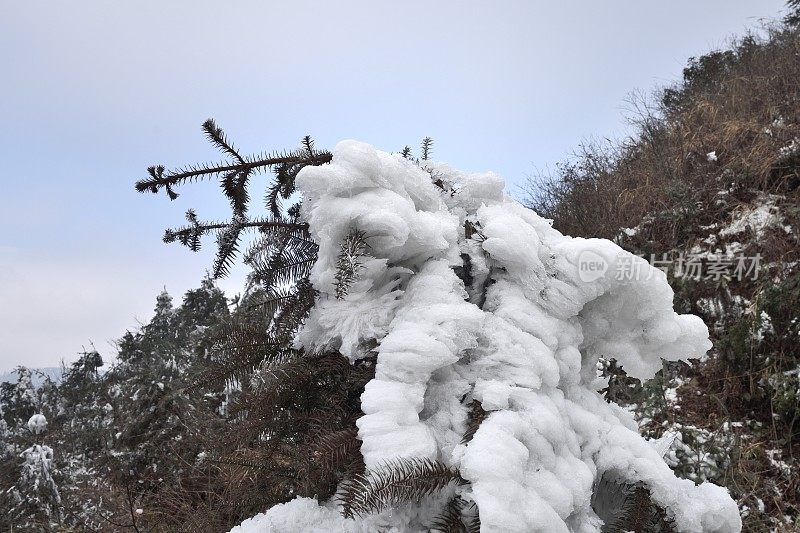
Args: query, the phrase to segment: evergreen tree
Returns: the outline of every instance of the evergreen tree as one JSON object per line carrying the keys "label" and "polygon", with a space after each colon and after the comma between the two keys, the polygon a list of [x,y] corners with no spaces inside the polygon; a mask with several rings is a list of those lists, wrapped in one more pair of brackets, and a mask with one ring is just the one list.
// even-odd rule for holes
{"label": "evergreen tree", "polygon": [[[250,229],[254,235],[242,258],[251,269],[247,290],[233,318],[216,338],[207,368],[196,384],[201,387],[219,387],[221,382],[234,402],[227,413],[236,428],[213,452],[220,464],[227,465],[226,475],[235,488],[228,500],[229,512],[240,519],[300,494],[325,498],[332,495],[340,481],[363,470],[355,421],[361,414],[359,398],[365,384],[374,374],[374,356],[352,364],[337,351],[314,355],[292,347],[293,336],[314,305],[316,294],[307,278],[319,247],[308,234],[308,225],[300,219],[299,202],[284,208],[281,202],[293,200],[296,176],[303,167],[330,162],[331,153],[317,149],[309,136],[303,139],[301,148],[293,151],[253,156],[242,156],[212,119],[202,124],[205,135],[229,160],[216,165],[195,166],[167,172],[162,165],[149,167],[150,178],[137,182],[136,189],[142,192],[157,192],[163,188],[173,200],[177,195],[173,188],[187,181],[218,176],[233,213],[228,223],[201,223],[192,209],[187,214],[188,226],[166,231],[164,241],[178,241],[195,251],[200,248],[202,235],[216,234],[217,252],[213,271],[215,276],[225,275],[242,246],[243,234]],[[253,215],[250,201],[252,176],[269,168],[274,174],[274,180],[266,186],[264,215]],[[342,269],[341,295],[347,291],[347,281],[356,278],[357,261]],[[248,473],[245,479],[239,472],[243,467]]]}
{"label": "evergreen tree", "polygon": [[54,452],[49,446],[41,444],[35,444],[22,452],[20,456],[22,460],[20,476],[16,485],[10,489],[11,497],[15,503],[10,510],[10,519],[22,526],[48,528],[57,526],[63,522],[63,513],[61,507],[61,496],[54,476],[58,475],[54,468]]}
{"label": "evergreen tree", "polygon": [[[5,437],[11,439],[14,445],[5,449],[11,452],[0,471],[0,491],[0,509],[4,521],[23,529],[38,530],[58,527],[64,520],[61,496],[56,479],[62,477],[56,466],[53,448],[42,442],[49,437],[47,417],[35,411],[24,424],[17,417],[13,433],[6,432]],[[44,406],[43,397],[51,400],[57,397],[55,384],[50,380],[46,380],[38,391],[33,385],[30,370],[20,369],[16,390],[12,397],[17,407],[16,413],[24,412],[34,405],[37,409]],[[5,525],[1,520],[0,525]]]}
{"label": "evergreen tree", "polygon": [[92,460],[102,454],[108,443],[106,434],[110,424],[110,398],[105,381],[98,370],[103,364],[102,356],[93,350],[84,353],[64,371],[58,390],[58,400],[60,404],[57,409],[50,407],[56,414],[55,420],[63,429],[64,444],[70,446],[72,453],[87,460]]}
{"label": "evergreen tree", "polygon": [[15,502],[12,494],[9,490],[16,481],[15,462],[13,453],[14,449],[12,441],[13,436],[4,417],[3,408],[3,403],[0,399],[0,526],[11,528],[11,524],[9,515],[9,511],[11,507]]}
{"label": "evergreen tree", "polygon": [[[136,333],[127,332],[119,342],[118,363],[110,372],[109,379],[113,392],[112,402],[115,420],[113,427],[117,430],[114,441],[114,462],[120,462],[111,469],[121,476],[119,483],[127,485],[137,482],[142,485],[146,482],[154,484],[162,477],[163,466],[158,460],[166,443],[180,433],[179,421],[175,417],[175,409],[181,409],[182,397],[173,393],[172,386],[179,377],[177,361],[180,357],[181,348],[177,341],[177,333],[174,327],[175,315],[171,297],[165,290],[157,297],[154,317]],[[153,490],[153,486],[139,487],[145,491]]]}
{"label": "evergreen tree", "polygon": [[[169,523],[176,527],[203,501],[225,491],[215,466],[197,459],[215,438],[206,435],[221,418],[217,412],[221,399],[219,392],[185,389],[207,362],[214,332],[229,319],[228,301],[211,279],[204,279],[199,288],[186,292],[182,304],[176,308],[166,290],[157,296],[154,317],[137,331],[127,332],[118,343],[118,361],[105,374],[100,372],[104,360],[95,349],[82,353],[76,361],[64,368],[57,383],[46,377],[38,388],[33,385],[32,372],[21,367],[18,382],[2,384],[0,395],[0,530],[32,528],[36,530],[51,528],[50,523],[93,530],[116,530],[137,524],[158,529]],[[44,419],[43,412],[49,422],[46,434],[39,432]],[[141,516],[132,511],[146,509]]]}
{"label": "evergreen tree", "polygon": [[4,382],[0,384],[0,401],[4,406],[4,418],[10,428],[21,428],[34,413],[38,411],[39,402],[35,388],[32,381],[32,375],[31,370],[23,366],[19,366],[16,370],[18,378],[16,383]]}
{"label": "evergreen tree", "polygon": [[112,419],[106,434],[113,451],[104,457],[103,464],[109,469],[114,485],[139,508],[144,509],[143,523],[182,520],[186,517],[170,506],[192,507],[203,493],[189,490],[202,476],[205,490],[211,493],[218,489],[210,486],[208,465],[196,465],[198,457],[206,447],[204,435],[213,429],[219,400],[213,392],[186,388],[208,358],[209,337],[229,316],[226,297],[210,280],[204,280],[199,289],[188,291],[179,307],[174,307],[171,296],[164,290],[157,298],[154,317],[138,331],[126,333],[118,342],[118,362],[105,376]]}
{"label": "evergreen tree", "polygon": [[0,463],[4,462],[11,456],[10,433],[7,422],[4,417],[3,405],[0,401]]}
{"label": "evergreen tree", "polygon": [[[323,244],[330,255],[332,243],[315,240],[297,202],[284,209],[279,200],[291,200],[299,170],[332,161],[330,153],[317,150],[307,136],[300,150],[269,156],[242,156],[211,119],[202,126],[209,140],[231,159],[222,163],[169,171],[158,165],[149,169],[150,177],[137,183],[139,192],[165,190],[170,199],[176,197],[175,187],[189,180],[218,176],[233,212],[227,223],[200,222],[192,209],[186,214],[189,225],[165,232],[165,242],[177,241],[197,251],[203,235],[214,233],[218,244],[213,275],[224,276],[241,248],[245,230],[253,230],[255,234],[242,258],[252,268],[243,302],[211,351],[208,368],[195,386],[203,388],[223,381],[236,400],[228,413],[232,438],[216,449],[214,460],[231,468],[223,471],[232,490],[222,508],[226,514],[242,517],[300,496],[326,500],[338,490],[345,517],[361,517],[401,508],[410,501],[427,509],[420,515],[438,530],[478,530],[478,509],[471,501],[469,484],[455,467],[427,458],[398,459],[366,468],[356,421],[378,420],[362,413],[366,385],[375,375],[377,340],[345,347],[346,332],[337,330],[312,350],[301,349],[295,335],[320,301],[344,300],[371,263],[373,277],[382,265],[390,279],[393,272],[415,273],[413,262],[394,264],[370,255],[369,235],[354,228],[341,236],[331,292],[321,296],[311,284],[310,274]],[[626,478],[615,479],[599,489],[597,501],[615,501],[622,509],[609,513],[625,524],[634,523],[635,512],[668,529],[669,517],[652,501],[647,487]],[[453,269],[473,305],[483,308],[492,277],[475,269],[486,268],[488,257],[476,247],[484,237],[476,218],[464,221],[463,266]],[[266,216],[253,216],[250,203],[253,172],[272,167],[276,178],[266,186]],[[463,443],[467,445],[488,414],[467,389],[458,406],[448,407],[451,417],[471,402]],[[427,138],[422,145],[423,158],[417,162],[444,198],[453,197],[458,191],[442,172],[427,164],[433,142]],[[398,280],[388,282],[388,290],[402,283],[404,274],[397,274]],[[619,492],[619,498],[606,498],[602,491]],[[304,500],[297,498],[295,508],[306,509]],[[461,295],[447,294],[458,302],[464,303]],[[430,510],[431,504],[441,510],[438,517]],[[496,275],[505,276],[505,268],[499,268]],[[410,150],[401,155],[410,160]]]}

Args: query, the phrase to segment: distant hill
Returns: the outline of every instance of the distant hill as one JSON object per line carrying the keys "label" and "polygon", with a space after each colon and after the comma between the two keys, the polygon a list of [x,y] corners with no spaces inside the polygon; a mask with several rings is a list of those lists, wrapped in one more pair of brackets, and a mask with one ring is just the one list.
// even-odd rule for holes
{"label": "distant hill", "polygon": [[[44,367],[42,368],[31,368],[33,385],[37,387],[44,381],[44,376],[50,377],[54,381],[58,382],[61,377],[61,367]],[[0,375],[0,383],[5,382],[16,383],[18,379],[15,369],[1,374]]]}

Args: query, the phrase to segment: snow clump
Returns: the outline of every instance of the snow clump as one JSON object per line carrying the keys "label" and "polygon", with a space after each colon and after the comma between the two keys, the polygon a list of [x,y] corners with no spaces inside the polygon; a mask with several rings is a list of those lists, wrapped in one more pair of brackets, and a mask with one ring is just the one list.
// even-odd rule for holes
{"label": "snow clump", "polygon": [[27,422],[27,426],[30,432],[36,435],[43,433],[46,429],[47,425],[47,420],[45,416],[41,414],[33,414]]}
{"label": "snow clump", "polygon": [[[663,273],[606,240],[566,237],[551,227],[551,223],[504,194],[504,181],[493,173],[471,174],[426,161],[420,164],[355,141],[339,142],[328,165],[304,167],[296,181],[304,197],[303,214],[320,249],[310,280],[321,295],[295,342],[308,351],[337,350],[354,361],[377,351],[376,373],[360,398],[364,416],[356,423],[367,470],[400,458],[432,459],[457,469],[468,483],[454,489],[461,498],[478,506],[482,532],[599,531],[601,521],[591,506],[593,487],[605,472],[647,485],[654,501],[665,509],[679,531],[732,532],[742,529],[737,507],[724,487],[677,478],[662,458],[663,451],[642,438],[630,413],[603,398],[595,370],[600,356],[617,358],[629,375],[647,380],[661,367],[661,360],[700,358],[711,347],[706,326],[698,317],[673,312],[673,293]],[[233,529],[237,533],[260,531],[423,531],[441,508],[436,497],[429,501],[355,519],[341,517],[334,501],[321,504],[304,497],[279,505]],[[364,232],[368,245],[359,276],[344,298],[335,298],[336,266],[341,241],[352,231]],[[620,257],[637,263],[641,275],[634,277],[616,276],[613,267],[589,281],[580,273],[580,256],[588,252],[605,265],[618,264]],[[468,444],[461,443],[473,399],[489,412]]]}

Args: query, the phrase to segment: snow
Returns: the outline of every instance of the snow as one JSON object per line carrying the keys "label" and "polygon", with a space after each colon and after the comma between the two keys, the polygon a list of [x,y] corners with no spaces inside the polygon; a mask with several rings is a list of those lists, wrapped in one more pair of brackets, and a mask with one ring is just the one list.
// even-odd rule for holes
{"label": "snow", "polygon": [[718,159],[718,155],[717,157],[716,151],[712,151],[708,153],[707,152],[706,157],[709,162],[716,162]]}
{"label": "snow", "polygon": [[754,205],[739,212],[733,219],[730,224],[719,232],[719,236],[728,236],[737,235],[749,230],[753,233],[756,239],[761,239],[765,235],[765,231],[770,227],[780,224],[781,220],[776,202],[782,198],[777,195],[761,195],[754,201]]}
{"label": "snow", "polygon": [[36,435],[43,433],[46,429],[47,425],[47,420],[45,416],[41,414],[33,414],[27,422],[27,426],[30,432]]}
{"label": "snow", "polygon": [[772,324],[771,318],[767,312],[762,310],[760,314],[757,328],[752,336],[756,342],[762,342],[766,334],[773,334],[774,330]]}
{"label": "snow", "polygon": [[783,159],[787,159],[797,154],[800,149],[800,139],[794,137],[786,146],[779,148],[779,157]]}
{"label": "snow", "polygon": [[38,494],[40,490],[48,491],[51,504],[53,508],[47,507],[44,511],[49,515],[54,510],[58,523],[63,520],[60,494],[57,486],[52,477],[54,458],[53,450],[49,446],[36,444],[23,451],[20,455],[22,459],[20,485],[26,489],[25,494],[32,496]]}
{"label": "snow", "polygon": [[782,459],[783,451],[775,448],[770,450],[766,450],[766,454],[769,461],[773,468],[781,472],[785,477],[790,478],[791,476],[792,469],[790,465]]}
{"label": "snow", "polygon": [[366,524],[358,525],[355,520],[342,518],[338,510],[332,508],[319,506],[315,499],[307,498],[298,498],[285,504],[278,505],[270,509],[268,513],[258,515],[233,528],[229,533],[256,533],[301,531],[305,533],[331,533],[335,532],[350,533],[369,533]]}
{"label": "snow", "polygon": [[660,438],[648,441],[654,448],[661,457],[664,457],[670,450],[673,446],[676,440],[680,439],[680,432],[673,430],[668,430]]}
{"label": "snow", "polygon": [[[602,398],[596,369],[600,356],[615,357],[631,376],[648,379],[668,360],[699,358],[711,347],[705,325],[698,317],[673,312],[673,293],[663,273],[606,240],[569,238],[552,228],[550,223],[503,194],[504,183],[496,174],[465,174],[442,164],[424,162],[425,167],[352,140],[337,144],[330,164],[303,168],[296,181],[304,196],[303,214],[320,249],[310,278],[321,297],[296,339],[297,346],[312,351],[336,349],[354,361],[377,351],[376,373],[360,398],[364,415],[357,423],[366,467],[371,470],[395,458],[432,458],[457,468],[468,484],[456,489],[463,499],[477,503],[483,531],[598,531],[601,522],[590,505],[594,483],[609,469],[622,478],[645,481],[657,503],[666,509],[680,531],[732,532],[742,529],[737,507],[723,487],[678,479],[662,458],[662,449],[641,437],[630,413]],[[439,500],[432,496],[418,504],[355,519],[344,519],[334,505],[302,497],[275,507],[231,530],[237,533],[261,531],[422,531]],[[358,280],[343,299],[335,298],[336,263],[342,239],[352,231],[364,232],[368,246]],[[619,280],[611,268],[601,276],[581,277],[579,256],[588,253],[612,266],[622,258],[641,263],[642,276]],[[478,400],[489,413],[467,444],[461,444],[471,401]],[[469,256],[471,282],[467,287],[453,268],[466,268],[463,256]]]}

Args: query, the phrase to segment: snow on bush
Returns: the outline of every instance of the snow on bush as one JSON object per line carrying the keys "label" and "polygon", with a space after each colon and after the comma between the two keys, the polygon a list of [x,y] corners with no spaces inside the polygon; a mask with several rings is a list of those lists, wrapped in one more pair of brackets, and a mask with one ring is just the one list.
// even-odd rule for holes
{"label": "snow on bush", "polygon": [[741,234],[748,230],[752,232],[755,238],[758,240],[763,238],[767,229],[780,224],[782,220],[779,209],[775,203],[782,198],[777,195],[767,195],[761,194],[754,201],[754,206],[737,213],[729,225],[719,231],[719,236],[731,236]]}
{"label": "snow on bush", "polygon": [[[593,487],[607,470],[626,480],[643,481],[680,531],[731,532],[742,528],[736,505],[723,488],[676,478],[657,450],[641,437],[629,413],[603,399],[596,373],[598,356],[615,357],[632,377],[649,378],[661,367],[661,358],[672,360],[701,357],[710,347],[707,329],[698,317],[673,312],[673,294],[663,273],[606,240],[569,238],[557,232],[547,221],[503,194],[504,180],[493,174],[470,174],[429,162],[416,163],[351,140],[338,144],[329,165],[304,167],[296,181],[304,196],[303,211],[320,251],[310,279],[321,296],[295,343],[308,350],[337,349],[352,360],[365,357],[371,347],[378,351],[376,373],[360,398],[364,415],[357,423],[367,470],[399,458],[435,459],[457,469],[467,483],[455,489],[465,501],[477,503],[482,531],[598,531],[601,522],[591,506]],[[436,512],[433,501],[356,519],[343,519],[334,501],[322,505],[300,497],[247,521],[233,531],[368,531],[372,530],[421,531]],[[364,233],[367,244],[358,277],[344,298],[336,299],[336,266],[343,239],[353,231]],[[468,407],[476,399],[488,413],[467,445],[463,443]],[[599,275],[585,276],[581,260],[588,255],[601,267]],[[638,276],[616,276],[621,261],[635,264]]]}
{"label": "snow on bush", "polygon": [[27,427],[32,434],[37,435],[42,433],[46,430],[47,424],[47,420],[45,416],[41,414],[35,414],[30,417],[27,423]]}
{"label": "snow on bush", "polygon": [[48,446],[36,444],[23,451],[20,456],[23,460],[19,485],[12,490],[13,494],[19,505],[30,505],[43,511],[47,517],[61,523],[63,519],[61,507],[61,497],[57,486],[52,476],[54,465],[53,449]]}

